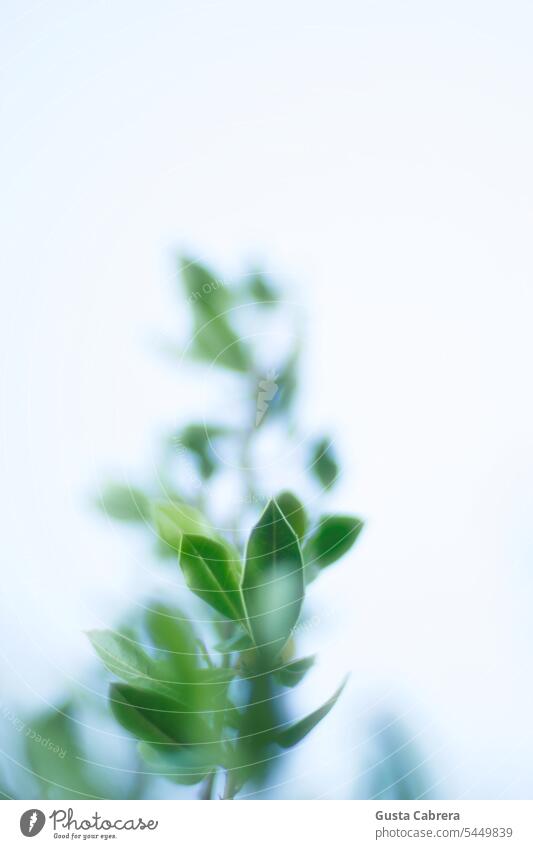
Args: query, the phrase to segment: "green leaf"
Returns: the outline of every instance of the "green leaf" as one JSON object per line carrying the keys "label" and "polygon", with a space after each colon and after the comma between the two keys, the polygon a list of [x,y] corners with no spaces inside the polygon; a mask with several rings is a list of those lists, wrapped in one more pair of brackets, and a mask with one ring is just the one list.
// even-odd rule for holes
{"label": "green leaf", "polygon": [[324,488],[328,489],[332,487],[336,481],[339,475],[339,466],[332,448],[332,444],[330,440],[323,438],[314,445],[311,453],[310,470]]}
{"label": "green leaf", "polygon": [[194,318],[194,334],[190,353],[197,358],[216,365],[239,371],[246,371],[250,364],[249,355],[241,340],[231,327],[228,316],[230,300],[229,293],[225,286],[200,264],[184,260],[182,267],[182,274]]}
{"label": "green leaf", "polygon": [[227,428],[212,425],[200,424],[191,424],[184,429],[174,440],[174,444],[181,445],[193,455],[198,465],[199,471],[203,479],[206,480],[210,478],[216,470],[219,462],[214,446],[215,441],[221,436],[227,433]]}
{"label": "green leaf", "polygon": [[181,274],[188,301],[194,308],[197,304],[208,300],[220,311],[226,310],[231,304],[230,291],[223,281],[215,276],[205,265],[184,257],[181,260]]}
{"label": "green leaf", "polygon": [[174,699],[160,693],[126,684],[112,684],[110,690],[110,700],[112,712],[121,725],[143,742],[177,745],[197,744],[208,740],[208,730],[199,715]]}
{"label": "green leaf", "polygon": [[113,519],[130,522],[143,522],[149,518],[150,512],[149,500],[141,490],[135,487],[115,483],[111,483],[105,486],[97,503],[100,510]]}
{"label": "green leaf", "polygon": [[28,766],[41,786],[38,798],[47,799],[75,799],[98,798],[102,789],[93,778],[86,762],[87,754],[83,752],[80,734],[80,723],[72,719],[73,709],[72,703],[63,704],[57,711],[48,711],[44,714],[32,717],[25,727],[24,747]]}
{"label": "green leaf", "polygon": [[140,646],[132,640],[110,630],[93,630],[88,632],[88,636],[94,648],[108,670],[118,677],[130,681],[135,679],[144,678],[151,680],[152,676],[152,660]]}
{"label": "green leaf", "polygon": [[294,687],[301,681],[314,664],[315,660],[315,656],[310,656],[292,662],[276,670],[274,674],[279,683],[287,687]]}
{"label": "green leaf", "polygon": [[237,633],[225,640],[220,641],[215,646],[215,650],[224,654],[235,652],[247,651],[255,647],[252,638],[247,634]]}
{"label": "green leaf", "polygon": [[294,494],[287,491],[285,491],[276,497],[276,501],[281,511],[299,539],[303,538],[306,532],[307,526],[307,517],[306,512],[302,504]]}
{"label": "green leaf", "polygon": [[341,558],[353,545],[358,537],[364,525],[361,519],[351,516],[329,515],[321,518],[318,524],[304,545],[304,554],[306,578],[308,583],[318,576],[319,571]]}
{"label": "green leaf", "polygon": [[245,620],[241,588],[242,566],[238,553],[225,542],[198,535],[183,535],[180,554],[180,564],[189,588],[218,612],[231,619],[244,624]]}
{"label": "green leaf", "polygon": [[246,282],[246,293],[256,301],[265,306],[275,306],[275,302],[279,300],[279,294],[269,279],[264,275],[256,271]]}
{"label": "green leaf", "polygon": [[207,775],[218,767],[221,760],[220,747],[212,746],[184,747],[177,749],[155,747],[146,743],[140,743],[138,747],[141,756],[154,771],[152,775],[161,776],[178,784],[187,785],[199,784]]}
{"label": "green leaf", "polygon": [[164,657],[178,672],[186,680],[190,680],[197,666],[198,656],[198,647],[197,638],[192,623],[176,608],[164,604],[154,603],[147,612],[145,619],[147,630],[156,647],[160,650]]}
{"label": "green leaf", "polygon": [[257,525],[253,528],[247,545],[245,570],[243,582],[243,592],[248,619],[255,642],[262,653],[274,655],[281,651],[288,639],[299,617],[304,595],[303,564],[297,537],[274,499],[269,502]]}
{"label": "green leaf", "polygon": [[154,504],[152,510],[152,517],[159,540],[165,547],[168,553],[177,555],[180,550],[182,536],[186,534],[193,534],[205,536],[213,536],[214,532],[207,520],[199,510],[182,502],[165,502],[161,501]]}
{"label": "green leaf", "polygon": [[291,725],[275,735],[275,741],[281,748],[290,748],[303,740],[333,708],[341,694],[346,684],[347,678],[338,689],[326,703],[303,719]]}

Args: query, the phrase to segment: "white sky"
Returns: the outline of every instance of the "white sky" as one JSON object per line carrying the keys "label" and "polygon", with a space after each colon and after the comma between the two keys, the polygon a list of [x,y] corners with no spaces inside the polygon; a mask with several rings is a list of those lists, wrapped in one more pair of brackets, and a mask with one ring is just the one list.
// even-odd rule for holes
{"label": "white sky", "polygon": [[[4,2],[0,48],[3,81],[1,309],[2,594],[1,669],[13,698],[28,703],[52,698],[90,656],[80,629],[110,623],[117,608],[141,597],[149,575],[142,544],[96,520],[85,507],[92,487],[108,473],[149,468],[153,442],[164,423],[187,413],[186,376],[173,374],[154,354],[154,339],[182,324],[172,286],[171,248],[185,246],[231,275],[253,256],[293,284],[292,296],[305,304],[308,345],[303,411],[305,428],[330,428],[346,456],[347,470],[334,505],[366,515],[369,525],[356,556],[331,574],[314,600],[335,611],[323,629],[324,660],[301,703],[317,700],[351,666],[353,687],[328,729],[316,736],[308,786],[329,787],[331,795],[350,795],[360,766],[358,745],[375,706],[400,711],[422,739],[439,783],[437,796],[531,796],[533,746],[531,669],[533,408],[530,397],[532,274],[533,8],[526,2],[277,2],[115,2]],[[346,757],[326,766],[332,742]],[[310,770],[304,755],[294,772]]]}

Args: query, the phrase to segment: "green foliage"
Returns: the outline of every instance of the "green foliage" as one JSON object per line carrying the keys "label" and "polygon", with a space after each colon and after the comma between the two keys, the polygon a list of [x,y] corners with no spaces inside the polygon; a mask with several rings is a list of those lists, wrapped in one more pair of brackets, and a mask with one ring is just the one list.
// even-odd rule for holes
{"label": "green foliage", "polygon": [[334,453],[332,446],[331,441],[326,438],[322,438],[312,446],[310,466],[311,471],[321,485],[326,489],[330,489],[336,482],[340,472],[339,465]]}
{"label": "green foliage", "polygon": [[186,449],[195,458],[201,477],[206,481],[215,473],[217,466],[217,456],[214,448],[219,438],[227,433],[227,429],[220,426],[201,424],[190,424],[181,431],[175,438],[176,443]]}
{"label": "green foliage", "polygon": [[304,507],[297,497],[291,492],[286,491],[278,495],[276,500],[278,506],[296,535],[300,541],[305,535],[308,524],[308,518]]}
{"label": "green foliage", "polygon": [[356,796],[378,800],[417,800],[425,798],[434,798],[435,786],[427,761],[420,749],[417,735],[413,735],[410,730],[399,717],[385,713],[375,717],[369,729],[367,748],[371,751],[367,753],[368,767],[364,770],[362,785],[357,788]]}
{"label": "green foliage", "polygon": [[304,597],[303,560],[297,536],[273,498],[269,503],[259,521],[251,532],[246,551],[246,563],[242,587],[250,628],[260,653],[274,656],[281,651],[289,638],[298,619]]}
{"label": "green foliage", "polygon": [[[142,518],[149,532],[158,539],[158,553],[182,574],[189,600],[187,616],[165,598],[150,602],[145,617],[126,632],[92,631],[89,635],[97,654],[113,677],[109,698],[112,713],[124,730],[137,741],[144,771],[183,785],[202,784],[199,794],[203,799],[216,796],[220,775],[225,774],[224,798],[234,798],[244,786],[258,788],[267,781],[282,751],[301,743],[335,706],[344,684],[323,705],[302,719],[290,718],[291,692],[313,668],[316,656],[297,657],[295,642],[307,584],[350,550],[363,525],[355,516],[317,515],[289,490],[265,499],[251,461],[258,429],[285,426],[286,439],[303,442],[291,420],[298,383],[299,345],[267,369],[252,340],[243,341],[236,331],[236,315],[243,304],[263,318],[284,308],[273,282],[255,272],[240,286],[226,285],[201,263],[182,260],[181,276],[192,320],[192,340],[185,352],[210,366],[227,369],[242,386],[242,397],[249,399],[241,424],[231,427],[194,421],[175,431],[171,446],[188,453],[201,481],[191,496],[184,499],[169,470],[163,468],[164,491],[146,495],[137,492],[112,513],[119,518]],[[229,529],[219,529],[211,509],[208,486],[221,470],[219,446],[222,439],[242,461],[234,473],[245,492],[241,503],[237,502]],[[329,440],[323,439],[305,448],[311,459],[308,469],[324,490],[331,487],[339,475],[339,465]],[[268,402],[268,414],[258,420],[258,393],[266,373],[273,375],[279,388]],[[249,506],[259,498],[266,506],[247,534]]]}
{"label": "green foliage", "polygon": [[196,535],[187,535],[182,537],[180,555],[180,564],[189,588],[212,607],[230,619],[243,623],[245,619],[241,587],[242,577],[242,565],[238,553],[226,542]]}
{"label": "green foliage", "polygon": [[193,315],[194,324],[192,344],[190,350],[193,357],[211,364],[242,372],[246,371],[250,364],[249,354],[245,346],[231,325],[231,318],[229,310],[229,297],[223,284],[214,277],[208,270],[198,263],[184,260],[182,264],[182,277]]}
{"label": "green foliage", "polygon": [[149,500],[141,490],[132,486],[127,486],[116,483],[110,483],[104,489],[98,501],[98,505],[102,511],[109,515],[110,518],[130,522],[143,522],[148,518],[149,512]]}
{"label": "green foliage", "polygon": [[302,741],[327,715],[335,705],[345,686],[346,682],[345,680],[334,694],[320,707],[304,718],[298,721],[286,728],[276,734],[275,740],[278,745],[283,748],[289,748],[296,745]]}
{"label": "green foliage", "polygon": [[363,521],[355,517],[331,515],[322,517],[305,543],[304,550],[306,580],[308,584],[317,577],[321,570],[335,562],[348,552],[357,539],[364,525]]}
{"label": "green foliage", "polygon": [[281,667],[273,672],[276,678],[284,687],[293,687],[300,683],[315,663],[315,656],[308,657],[296,660]]}

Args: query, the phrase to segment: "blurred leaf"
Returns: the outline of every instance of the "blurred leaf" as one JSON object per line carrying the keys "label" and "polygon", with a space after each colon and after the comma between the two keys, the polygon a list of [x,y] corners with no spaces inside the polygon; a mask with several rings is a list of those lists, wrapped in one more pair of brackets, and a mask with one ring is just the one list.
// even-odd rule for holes
{"label": "blurred leaf", "polygon": [[112,712],[120,724],[143,742],[182,745],[205,742],[208,738],[207,729],[199,715],[174,699],[160,693],[126,684],[112,684],[110,688],[110,701]]}
{"label": "blurred leaf", "polygon": [[259,272],[255,272],[247,281],[246,286],[247,292],[251,298],[265,306],[275,306],[275,302],[279,299],[279,294],[269,279]]}
{"label": "blurred leaf", "polygon": [[206,266],[198,262],[183,257],[181,261],[181,273],[188,301],[193,307],[198,303],[208,298],[218,311],[226,311],[231,306],[231,295],[230,291],[223,281],[215,276]]}
{"label": "blurred leaf", "polygon": [[201,476],[206,480],[210,478],[216,469],[219,461],[213,444],[216,439],[227,432],[227,428],[217,426],[201,424],[191,424],[184,429],[178,437],[177,442],[189,451],[196,459]]}
{"label": "blurred leaf", "polygon": [[154,769],[154,775],[162,776],[178,784],[189,785],[199,784],[206,776],[220,765],[221,757],[220,747],[210,746],[186,747],[174,749],[155,747],[145,743],[139,743],[139,752],[148,765]]}
{"label": "blurred leaf", "polygon": [[274,674],[279,683],[287,687],[294,687],[299,683],[314,664],[315,660],[315,656],[308,657],[296,660],[276,670]]}
{"label": "blurred leaf", "polygon": [[153,504],[152,513],[154,525],[160,541],[168,554],[177,555],[180,550],[182,535],[187,534],[196,534],[206,536],[214,536],[213,530],[207,520],[199,510],[182,502],[168,502],[160,501]]}
{"label": "blurred leaf", "polygon": [[339,467],[333,451],[332,445],[330,440],[323,438],[314,445],[311,453],[310,470],[324,488],[328,489],[332,487],[338,478],[339,472]]}
{"label": "blurred leaf", "polygon": [[166,660],[183,676],[184,680],[191,680],[197,665],[198,652],[197,647],[197,640],[192,623],[177,609],[163,604],[155,603],[148,610],[145,618],[147,630],[156,647],[163,653]]}
{"label": "blurred leaf", "polygon": [[239,652],[248,650],[254,648],[254,644],[249,634],[237,633],[225,640],[218,642],[215,646],[215,650],[224,654],[234,652]]}
{"label": "blurred leaf", "polygon": [[87,769],[86,758],[82,749],[78,726],[71,717],[73,709],[71,704],[67,703],[57,710],[33,718],[26,727],[25,748],[29,767],[43,787],[42,798],[53,799],[73,799],[98,798],[102,790],[91,783]]}
{"label": "blurred leaf", "polygon": [[184,260],[182,266],[182,274],[194,318],[194,336],[190,353],[197,358],[216,365],[239,371],[246,371],[250,364],[249,355],[241,340],[231,327],[227,314],[231,302],[229,293],[224,285],[218,281],[200,264]]}
{"label": "blurred leaf", "polygon": [[114,483],[110,483],[104,487],[103,491],[98,501],[99,508],[107,515],[112,518],[123,521],[132,522],[144,522],[150,516],[150,507],[149,500],[142,491],[135,487]]}
{"label": "blurred leaf", "polygon": [[297,622],[303,601],[304,589],[302,557],[296,535],[275,500],[271,500],[251,533],[247,546],[246,561],[243,583],[243,592],[247,614],[253,636],[260,651],[267,654],[276,654],[282,650]]}
{"label": "blurred leaf", "polygon": [[242,564],[237,551],[224,542],[197,535],[185,535],[181,541],[180,564],[189,588],[213,608],[234,621],[245,623],[245,617],[241,590]]}
{"label": "blurred leaf", "polygon": [[295,723],[275,735],[275,742],[283,748],[289,748],[302,741],[331,710],[340,696],[345,686],[347,678],[334,694],[326,703],[303,719]]}
{"label": "blurred leaf", "polygon": [[356,789],[357,797],[361,798],[391,800],[421,800],[434,786],[434,781],[427,768],[428,758],[419,748],[416,734],[412,734],[397,717],[386,714],[376,716],[366,741],[374,749],[369,768],[365,768],[363,786]]}
{"label": "blurred leaf", "polygon": [[130,639],[125,637],[118,633],[110,630],[93,630],[88,632],[88,636],[95,650],[108,670],[118,677],[127,680],[132,680],[145,677],[151,681],[153,661],[140,646]]}
{"label": "blurred leaf", "polygon": [[364,525],[363,521],[357,517],[347,516],[329,515],[321,518],[318,524],[306,542],[303,549],[305,565],[306,580],[308,584],[317,577],[319,571],[341,558],[353,545],[357,539]]}
{"label": "blurred leaf", "polygon": [[294,494],[287,491],[285,491],[276,497],[276,501],[281,511],[299,539],[304,538],[307,528],[307,517],[306,512],[302,504]]}

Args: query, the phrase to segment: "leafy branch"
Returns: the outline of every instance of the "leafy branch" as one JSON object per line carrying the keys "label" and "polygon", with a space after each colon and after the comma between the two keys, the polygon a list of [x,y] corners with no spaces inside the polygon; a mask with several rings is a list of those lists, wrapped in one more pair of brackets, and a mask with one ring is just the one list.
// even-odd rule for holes
{"label": "leafy branch", "polygon": [[[308,585],[352,547],[364,524],[355,516],[327,514],[311,517],[298,496],[286,490],[266,498],[254,464],[258,438],[274,425],[284,428],[283,440],[297,439],[292,421],[298,382],[299,343],[278,362],[242,337],[236,327],[237,313],[245,306],[247,316],[272,314],[278,319],[284,306],[270,280],[255,272],[241,286],[228,287],[199,262],[182,261],[181,275],[192,320],[192,339],[183,356],[226,371],[242,382],[247,401],[241,425],[216,422],[189,422],[166,443],[163,492],[113,485],[104,490],[100,507],[117,520],[143,523],[157,538],[159,555],[180,567],[187,588],[211,611],[206,628],[165,599],[152,603],[139,627],[124,632],[92,631],[89,636],[98,655],[117,681],[111,684],[108,702],[117,721],[138,740],[138,749],[148,771],[180,784],[200,784],[200,798],[234,798],[246,785],[261,787],[282,752],[299,744],[333,708],[345,683],[321,706],[298,720],[287,718],[286,702],[291,689],[298,685],[313,666],[315,657],[297,657],[294,631],[300,618]],[[216,476],[225,470],[221,458],[220,444],[228,443],[238,459],[235,472],[242,493],[228,530],[218,529],[209,495]],[[335,485],[340,468],[328,439],[322,436],[307,447],[307,468],[321,493]],[[245,533],[247,515],[258,502],[264,506],[249,532]],[[195,487],[182,475],[186,462],[193,468]],[[171,469],[176,445],[179,449],[177,477]]]}

